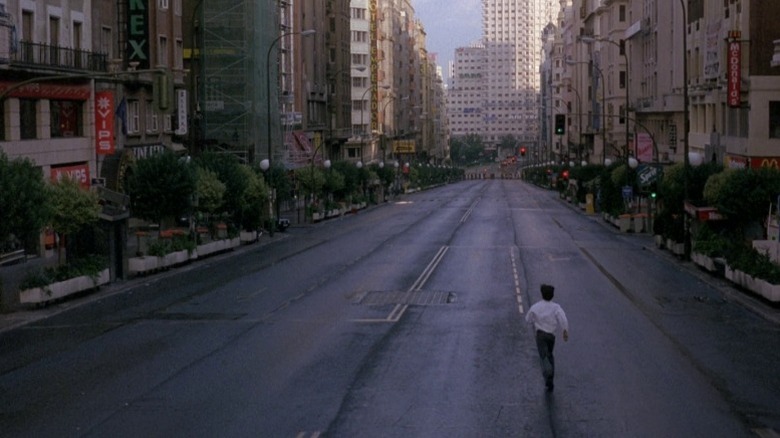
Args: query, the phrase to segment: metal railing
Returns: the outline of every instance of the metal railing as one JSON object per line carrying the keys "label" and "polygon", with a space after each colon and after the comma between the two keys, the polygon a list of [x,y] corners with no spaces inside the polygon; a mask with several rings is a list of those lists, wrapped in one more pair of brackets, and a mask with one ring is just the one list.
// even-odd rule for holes
{"label": "metal railing", "polygon": [[108,72],[108,60],[106,54],[99,53],[83,50],[66,48],[47,44],[34,43],[27,41],[20,41],[18,44],[18,50],[12,54],[11,59],[12,64],[29,66],[48,67],[52,68],[82,71]]}

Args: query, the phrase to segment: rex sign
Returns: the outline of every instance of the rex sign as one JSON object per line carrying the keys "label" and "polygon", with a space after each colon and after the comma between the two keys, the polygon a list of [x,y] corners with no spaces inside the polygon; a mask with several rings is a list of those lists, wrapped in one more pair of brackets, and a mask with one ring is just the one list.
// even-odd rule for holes
{"label": "rex sign", "polygon": [[150,54],[149,33],[149,27],[148,0],[128,0],[128,9],[127,32],[128,39],[126,48],[127,52],[127,59],[129,63],[138,62],[138,68],[147,70],[150,66],[149,59]]}

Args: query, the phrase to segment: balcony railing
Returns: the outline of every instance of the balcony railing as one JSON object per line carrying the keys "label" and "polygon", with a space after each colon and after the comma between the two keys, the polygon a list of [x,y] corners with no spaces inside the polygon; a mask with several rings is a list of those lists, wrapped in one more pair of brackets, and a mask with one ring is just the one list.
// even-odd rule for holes
{"label": "balcony railing", "polygon": [[81,71],[108,72],[108,64],[107,55],[93,52],[25,41],[20,41],[16,52],[11,54],[11,63],[20,66],[32,66]]}

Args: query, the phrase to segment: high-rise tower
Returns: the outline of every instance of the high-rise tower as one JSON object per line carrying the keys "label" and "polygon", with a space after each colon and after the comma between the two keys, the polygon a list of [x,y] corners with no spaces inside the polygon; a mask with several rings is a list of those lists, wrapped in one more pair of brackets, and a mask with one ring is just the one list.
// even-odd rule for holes
{"label": "high-rise tower", "polygon": [[497,145],[505,136],[512,135],[520,142],[537,141],[539,128],[538,119],[539,93],[541,88],[539,70],[542,59],[542,31],[547,24],[555,22],[559,7],[557,0],[483,0],[483,41],[486,50],[485,79],[486,91],[482,111],[484,127],[481,134],[485,143],[489,145]]}

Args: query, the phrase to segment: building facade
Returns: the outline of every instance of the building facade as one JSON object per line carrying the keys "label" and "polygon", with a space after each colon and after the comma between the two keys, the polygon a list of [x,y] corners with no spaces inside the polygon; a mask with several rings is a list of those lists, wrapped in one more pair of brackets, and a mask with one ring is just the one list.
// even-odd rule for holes
{"label": "building facade", "polygon": [[[622,161],[633,156],[641,162],[684,162],[686,148],[697,157],[735,167],[778,166],[777,144],[779,72],[777,62],[773,66],[774,44],[780,34],[770,23],[780,15],[780,5],[760,1],[737,0],[722,3],[682,0],[669,3],[652,0],[618,0],[601,2],[590,0],[562,0],[557,38],[562,42],[564,70],[558,83],[553,76],[553,89],[560,86],[569,110],[568,123],[573,127],[583,115],[582,132],[583,158],[592,163]],[[578,143],[570,136],[578,134],[568,130],[569,143]]]}

